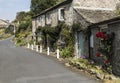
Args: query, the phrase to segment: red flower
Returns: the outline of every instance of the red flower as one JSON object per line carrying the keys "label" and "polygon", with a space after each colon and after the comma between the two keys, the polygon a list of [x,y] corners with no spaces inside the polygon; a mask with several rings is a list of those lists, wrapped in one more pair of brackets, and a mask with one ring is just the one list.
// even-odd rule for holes
{"label": "red flower", "polygon": [[99,38],[103,37],[104,33],[105,32],[98,32],[96,35],[96,37],[101,37]]}
{"label": "red flower", "polygon": [[110,63],[110,61],[109,60],[105,60],[104,63]]}
{"label": "red flower", "polygon": [[99,57],[102,55],[99,53],[97,53],[96,56]]}
{"label": "red flower", "polygon": [[98,32],[96,35],[96,37],[101,38],[107,39],[108,37],[108,35],[103,32]]}

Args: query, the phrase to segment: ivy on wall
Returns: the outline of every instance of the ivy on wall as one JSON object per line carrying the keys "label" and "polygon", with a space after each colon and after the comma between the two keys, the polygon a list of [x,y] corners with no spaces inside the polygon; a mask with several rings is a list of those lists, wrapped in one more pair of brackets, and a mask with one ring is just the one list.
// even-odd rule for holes
{"label": "ivy on wall", "polygon": [[[62,22],[57,25],[58,26],[52,27],[48,26],[42,27],[37,27],[39,28],[35,31],[37,32],[41,32],[42,42],[41,42],[45,49],[48,45],[53,51],[56,51],[54,50],[58,48],[60,49],[60,53],[61,57],[65,58],[72,57],[74,53],[74,45],[75,41],[73,40],[75,40],[74,33],[76,31],[82,30],[81,26],[82,27],[83,26],[79,23],[73,24],[73,26],[69,26]],[[60,39],[60,43],[59,41]]]}
{"label": "ivy on wall", "polygon": [[58,39],[59,39],[59,34],[60,36],[61,29],[64,25],[64,23],[61,23],[56,26],[54,27],[47,26],[43,27],[37,27],[39,28],[35,31],[40,32],[41,32],[42,42],[42,43],[45,49],[47,46],[48,46],[52,48],[57,47],[55,46]]}

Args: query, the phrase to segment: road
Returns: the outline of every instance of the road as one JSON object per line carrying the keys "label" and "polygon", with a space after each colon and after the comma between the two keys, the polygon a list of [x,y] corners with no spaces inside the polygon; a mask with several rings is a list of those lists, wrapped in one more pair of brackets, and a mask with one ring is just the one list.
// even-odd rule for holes
{"label": "road", "polygon": [[17,47],[12,43],[11,39],[6,39],[8,40],[4,40],[0,41],[0,83],[101,83],[91,78],[81,73],[74,72],[65,67],[64,65],[59,62],[54,58],[49,56],[42,55],[40,54],[25,48],[21,47]]}

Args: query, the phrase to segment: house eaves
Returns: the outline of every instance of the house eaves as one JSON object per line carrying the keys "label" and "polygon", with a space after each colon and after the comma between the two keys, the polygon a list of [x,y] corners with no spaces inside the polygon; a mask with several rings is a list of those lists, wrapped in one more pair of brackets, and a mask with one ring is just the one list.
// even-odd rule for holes
{"label": "house eaves", "polygon": [[106,20],[93,24],[92,24],[88,27],[93,28],[97,26],[106,24],[110,24],[118,22],[120,22],[120,16],[118,16],[111,19],[107,20]]}

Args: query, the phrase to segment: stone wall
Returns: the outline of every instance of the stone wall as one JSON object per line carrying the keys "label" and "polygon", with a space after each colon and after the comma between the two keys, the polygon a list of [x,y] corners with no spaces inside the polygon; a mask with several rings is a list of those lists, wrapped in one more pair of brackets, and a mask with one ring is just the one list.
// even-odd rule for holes
{"label": "stone wall", "polygon": [[32,19],[32,33],[35,33],[36,29],[36,19]]}
{"label": "stone wall", "polygon": [[107,25],[109,26],[108,32],[109,31],[116,33],[115,34],[114,47],[114,54],[112,58],[112,63],[113,73],[120,76],[120,22],[115,23]]}
{"label": "stone wall", "polygon": [[111,9],[115,9],[116,5],[119,1],[120,0],[73,0],[73,5],[76,7],[83,7],[96,8],[102,8]]}
{"label": "stone wall", "polygon": [[[72,18],[73,12],[71,5],[72,4],[66,4],[68,5],[64,5],[57,8],[49,12],[48,12],[50,16],[51,22],[51,26],[57,26],[59,22],[58,15],[58,11],[60,8],[64,8],[65,13],[64,18],[65,16],[64,22],[68,25],[72,25],[73,21],[72,19],[73,17]],[[47,18],[46,17],[46,19],[47,19]]]}
{"label": "stone wall", "polygon": [[72,4],[66,4],[68,5],[64,5],[59,7],[55,9],[50,11],[43,15],[41,15],[35,18],[35,21],[34,23],[33,21],[33,26],[35,29],[34,25],[35,27],[35,22],[36,22],[36,27],[40,26],[51,25],[53,28],[53,26],[57,26],[59,22],[58,15],[58,11],[60,8],[64,8],[65,14],[64,18],[65,16],[64,22],[68,25],[72,25],[73,23],[73,19],[72,21],[73,17],[73,11],[71,5]]}
{"label": "stone wall", "polygon": [[50,11],[51,24],[52,28],[53,27],[58,25],[58,9],[54,9],[56,10]]}
{"label": "stone wall", "polygon": [[[73,17],[73,23],[80,23],[82,25],[81,27],[81,31],[81,33],[83,29],[83,31],[87,29],[90,24],[90,23],[85,20],[74,8],[73,10],[73,15],[74,19]],[[85,39],[84,44],[84,55],[85,57],[89,57],[89,49],[88,45],[89,47],[88,42],[88,34],[87,34],[83,32],[84,38],[85,38],[84,41]],[[75,35],[76,39],[75,37],[75,54],[80,54],[78,52],[78,40],[77,33]],[[76,32],[80,32],[80,31],[76,31]],[[79,55],[77,55],[77,56],[78,56]]]}

